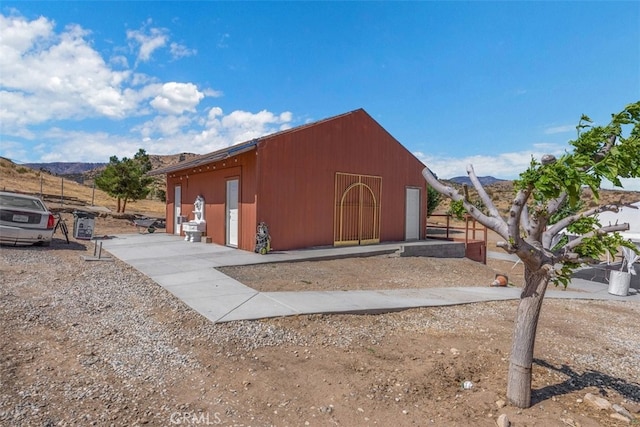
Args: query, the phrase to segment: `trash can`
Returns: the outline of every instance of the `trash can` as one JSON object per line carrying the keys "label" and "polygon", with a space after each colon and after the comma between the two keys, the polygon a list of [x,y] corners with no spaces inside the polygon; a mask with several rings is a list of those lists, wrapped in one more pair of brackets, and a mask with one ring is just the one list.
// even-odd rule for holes
{"label": "trash can", "polygon": [[73,211],[74,219],[74,232],[73,234],[74,238],[81,240],[91,240],[93,235],[94,228],[95,222],[95,215],[91,213],[78,211]]}

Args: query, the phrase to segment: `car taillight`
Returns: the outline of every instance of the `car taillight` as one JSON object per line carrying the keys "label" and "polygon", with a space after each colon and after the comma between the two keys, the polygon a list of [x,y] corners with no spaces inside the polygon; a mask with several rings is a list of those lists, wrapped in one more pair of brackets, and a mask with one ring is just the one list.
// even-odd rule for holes
{"label": "car taillight", "polygon": [[47,229],[49,229],[54,228],[55,224],[55,219],[54,215],[50,214],[49,215],[47,225]]}

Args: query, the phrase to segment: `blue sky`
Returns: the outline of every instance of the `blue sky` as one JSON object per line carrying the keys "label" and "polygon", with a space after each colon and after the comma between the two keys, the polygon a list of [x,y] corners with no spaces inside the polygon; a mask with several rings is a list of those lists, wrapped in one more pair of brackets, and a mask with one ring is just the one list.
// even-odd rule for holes
{"label": "blue sky", "polygon": [[[18,162],[82,161],[106,162],[111,155],[131,156],[141,147],[151,154],[206,153],[265,134],[362,108],[442,178],[465,174],[466,164],[473,163],[477,174],[512,179],[525,169],[532,156],[562,152],[575,134],[575,126],[583,113],[601,125],[626,105],[640,99],[640,2],[112,2],[1,2],[0,7],[0,155]],[[625,188],[640,190],[640,180],[626,181]]]}

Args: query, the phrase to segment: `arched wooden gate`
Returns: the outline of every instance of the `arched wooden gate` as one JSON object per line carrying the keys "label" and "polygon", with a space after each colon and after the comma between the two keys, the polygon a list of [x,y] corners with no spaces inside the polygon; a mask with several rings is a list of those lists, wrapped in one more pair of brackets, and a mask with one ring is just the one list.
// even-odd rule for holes
{"label": "arched wooden gate", "polygon": [[380,210],[382,179],[383,177],[342,173],[336,173],[335,182],[334,245],[361,245],[379,243],[380,239]]}

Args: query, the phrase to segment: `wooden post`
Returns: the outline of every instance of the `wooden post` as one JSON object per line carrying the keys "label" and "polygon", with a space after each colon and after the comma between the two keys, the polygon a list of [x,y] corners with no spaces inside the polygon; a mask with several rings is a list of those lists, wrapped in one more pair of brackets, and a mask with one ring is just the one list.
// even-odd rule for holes
{"label": "wooden post", "polygon": [[60,205],[63,206],[64,202],[64,179],[62,176],[61,181],[61,194]]}
{"label": "wooden post", "polygon": [[93,183],[92,190],[92,197],[91,206],[94,206],[95,189],[95,178]]}
{"label": "wooden post", "polygon": [[469,215],[465,215],[465,249],[467,248],[469,241]]}
{"label": "wooden post", "polygon": [[486,266],[487,262],[487,253],[488,235],[488,231],[486,226],[484,226],[484,249],[483,262]]}
{"label": "wooden post", "polygon": [[450,215],[447,215],[446,218],[447,218],[446,225],[446,238],[448,241],[449,237],[449,233],[450,219]]}

